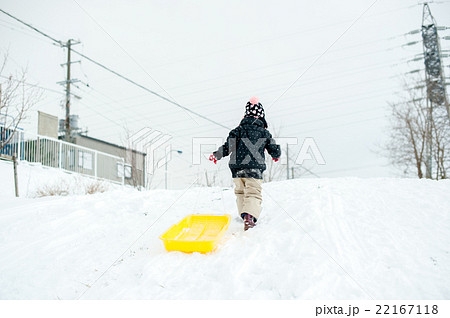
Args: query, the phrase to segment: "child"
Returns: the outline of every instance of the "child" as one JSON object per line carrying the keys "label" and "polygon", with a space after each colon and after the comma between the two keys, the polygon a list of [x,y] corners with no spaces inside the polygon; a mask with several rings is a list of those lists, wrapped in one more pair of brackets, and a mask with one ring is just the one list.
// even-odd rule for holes
{"label": "child", "polygon": [[237,199],[237,205],[239,214],[244,221],[244,231],[254,227],[260,215],[262,198],[261,194],[262,186],[263,172],[266,168],[264,150],[267,150],[275,162],[280,158],[281,154],[280,146],[276,144],[270,133],[267,129],[268,128],[263,107],[257,97],[252,97],[246,106],[246,111],[244,117],[241,121],[239,126],[231,131],[225,143],[208,158],[215,163],[222,158],[231,154],[229,165],[235,185],[235,192]]}

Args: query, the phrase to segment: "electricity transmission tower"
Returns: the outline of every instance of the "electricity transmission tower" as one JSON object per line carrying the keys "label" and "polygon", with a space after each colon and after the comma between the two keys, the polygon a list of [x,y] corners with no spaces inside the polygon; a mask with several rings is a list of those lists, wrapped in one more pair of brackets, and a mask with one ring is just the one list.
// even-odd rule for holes
{"label": "electricity transmission tower", "polygon": [[426,105],[427,109],[427,137],[426,135],[427,152],[426,177],[431,179],[432,173],[432,133],[433,129],[432,124],[435,121],[450,121],[450,111],[449,104],[446,92],[446,88],[445,77],[442,62],[442,58],[440,44],[438,34],[438,27],[432,15],[428,4],[424,2],[422,22],[422,29],[423,49],[425,68],[425,80],[427,96],[427,101]]}

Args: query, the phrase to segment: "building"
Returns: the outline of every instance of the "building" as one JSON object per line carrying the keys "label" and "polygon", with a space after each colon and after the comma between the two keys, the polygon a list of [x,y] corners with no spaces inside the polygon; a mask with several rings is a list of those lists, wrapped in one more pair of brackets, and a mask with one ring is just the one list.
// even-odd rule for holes
{"label": "building", "polygon": [[[123,176],[125,180],[125,184],[137,187],[144,187],[146,182],[145,173],[146,169],[145,165],[146,159],[146,154],[141,152],[98,139],[77,133],[72,139],[73,144],[78,145],[87,149],[91,149],[99,152],[109,154],[113,156],[123,158],[123,163],[116,160],[112,157],[108,157],[97,154],[98,165],[98,169],[97,173],[102,175],[104,179],[109,179],[115,181],[121,181]],[[92,169],[94,161],[93,154],[88,151],[84,151],[80,149],[78,153],[74,153],[74,164],[83,167],[83,170]]]}
{"label": "building", "polygon": [[[19,160],[41,164],[48,167],[59,168],[71,173],[76,173],[121,184],[128,185],[139,188],[145,188],[146,182],[146,154],[141,152],[88,136],[79,129],[73,131],[71,142],[62,141],[63,137],[58,135],[58,117],[38,111],[38,135],[26,135],[21,131],[15,133],[1,150],[1,155],[16,155]],[[8,129],[1,128],[1,139],[6,141],[11,133]]]}

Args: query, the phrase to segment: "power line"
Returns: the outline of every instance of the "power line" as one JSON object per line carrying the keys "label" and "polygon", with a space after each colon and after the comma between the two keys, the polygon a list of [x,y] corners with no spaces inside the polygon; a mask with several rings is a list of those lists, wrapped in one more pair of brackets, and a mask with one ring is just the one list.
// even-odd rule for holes
{"label": "power line", "polygon": [[[319,77],[304,83],[304,86],[315,82],[337,78],[341,78],[346,76],[350,76],[356,74],[375,68],[378,69],[381,67],[391,66],[391,62],[386,64],[373,65],[373,67],[367,68],[358,68],[362,70],[355,72],[354,71],[346,73],[342,73],[338,76]],[[240,97],[231,99],[215,101],[215,105],[234,100],[243,99]],[[275,85],[277,86],[272,85],[261,89],[268,93],[270,88],[275,88],[282,85]],[[133,104],[135,105],[126,106],[129,108],[140,106],[145,104],[152,103],[150,102],[142,102],[144,103]],[[199,109],[206,107],[210,107],[210,101],[205,99],[206,105],[196,108]],[[229,84],[226,85],[218,86],[210,89],[218,89],[224,87],[229,86]],[[206,90],[202,90],[195,92],[198,93],[208,90],[207,88]],[[295,96],[293,97],[289,97],[288,99],[296,98],[300,96]],[[180,96],[186,96],[192,93],[188,93]],[[308,95],[313,95],[317,93],[308,94]],[[350,85],[342,86],[340,87],[345,87]],[[379,80],[387,78],[384,77]],[[106,103],[102,105],[108,105]],[[302,97],[306,95],[303,94]]]}
{"label": "power line", "polygon": [[[135,85],[146,90],[147,90],[146,88],[132,81],[109,69],[99,63],[94,61],[86,56],[75,51],[75,53],[76,53],[89,60],[97,65],[102,67],[118,76],[123,78],[131,82]],[[181,105],[177,105],[171,101],[158,94],[155,94],[156,96],[166,100],[176,105],[176,106],[180,106],[183,107]],[[215,124],[219,124],[204,117],[203,118]],[[220,124],[219,125],[225,128],[229,129],[229,128]],[[155,92],[151,91],[152,94]],[[194,113],[197,115],[200,115],[196,113]],[[54,40],[53,38],[50,39]]]}
{"label": "power line", "polygon": [[[90,15],[76,0],[72,0],[84,11],[85,14],[89,16],[94,23],[105,33],[109,36],[110,39],[116,43],[119,47],[127,56],[131,58],[134,63],[150,77],[170,98],[172,100],[176,102],[175,98],[172,97],[160,84],[154,77],[150,75],[142,65],[124,48],[106,31],[106,29],[101,26],[92,15]],[[199,123],[187,112],[188,116],[198,125],[199,125]]]}
{"label": "power line", "polygon": [[360,19],[363,15],[373,7],[378,0],[376,0],[355,20],[354,20],[350,26],[334,41],[333,41],[331,45],[310,64],[300,75],[284,92],[269,105],[269,108],[274,104],[289,90],[290,90],[293,85],[302,77],[311,67],[315,65],[318,60],[324,55],[342,38]]}
{"label": "power line", "polygon": [[[262,79],[266,78],[270,78],[282,75],[289,73],[295,72],[297,70],[289,69],[287,70],[278,72],[256,77],[257,78],[249,78],[244,80],[238,81],[231,81],[227,84],[222,85],[189,92],[179,96],[186,96],[200,93],[220,88],[237,85],[244,83]],[[341,61],[351,59],[362,56],[365,56],[378,53],[383,52],[389,51],[389,49],[385,49],[381,50],[365,53],[352,56],[348,56],[344,58],[336,59],[320,64],[316,65],[326,65],[332,63],[336,63],[337,61]],[[369,69],[379,68],[381,65],[386,67],[388,66],[392,66],[392,63],[382,63],[376,65],[372,64],[364,70],[371,70]],[[353,68],[351,72],[346,72],[348,74],[356,74],[360,72],[354,72],[355,69],[362,69],[360,68]],[[339,72],[339,77],[345,77],[340,74],[346,74],[346,73]],[[320,76],[316,81],[323,81]],[[312,82],[310,81],[305,83],[308,84]],[[331,77],[327,77],[324,79],[328,79]],[[327,74],[333,74],[332,72]],[[284,86],[283,84],[279,86]],[[261,90],[265,90],[264,88]]]}
{"label": "power line", "polygon": [[225,126],[220,123],[209,118],[192,110],[173,101],[161,95],[130,79],[120,74],[100,63],[75,50],[72,49],[72,51],[96,65],[127,81],[140,88],[178,107],[212,123],[226,129],[230,129],[229,127]]}
{"label": "power line", "polygon": [[[209,82],[223,78],[255,71],[273,67],[281,65],[308,59],[313,58],[317,56],[317,54],[313,54],[307,56],[299,57],[263,66],[249,69],[219,76],[195,82],[191,82],[187,84],[179,85],[170,88],[172,89],[189,86],[206,82]],[[404,33],[399,35],[393,36],[386,38],[365,42],[354,45],[347,46],[339,48],[334,48],[329,51],[331,52],[336,52],[354,48],[368,45],[384,41],[392,40],[404,36]],[[157,67],[162,66],[158,65]]]}
{"label": "power line", "polygon": [[[364,98],[360,98],[358,99],[350,99],[352,100],[344,99],[338,99],[342,102],[338,103],[334,103],[329,106],[322,107],[318,108],[317,107],[311,108],[306,110],[300,109],[294,112],[296,113],[304,111],[309,111],[320,110],[325,108],[329,108],[330,106],[342,104],[345,101],[349,101],[349,102],[361,100],[364,100]],[[210,115],[221,114],[225,112],[230,112],[237,111],[238,108],[229,109],[229,108],[224,111],[216,112]],[[375,94],[377,95],[369,94],[371,95],[364,94],[360,94],[359,96],[367,96],[367,98],[371,98],[380,96],[384,96],[384,94]],[[242,97],[238,97],[240,98],[234,98],[226,100],[219,101],[218,103],[216,100],[215,104],[220,104],[229,101],[242,99]],[[290,99],[296,99],[300,97],[304,97],[304,94],[300,96],[294,96],[287,98]],[[153,116],[153,112],[151,118],[152,120],[156,118],[162,116]],[[328,100],[333,102],[337,101],[336,98],[331,99],[333,100]],[[190,128],[186,128],[188,129],[184,129],[181,131],[192,130],[191,128]],[[286,107],[292,110],[292,106],[288,106]],[[313,93],[308,95],[314,95],[318,93],[320,92],[317,92],[317,93]],[[323,100],[321,102],[317,104],[323,104]],[[358,96],[358,95],[351,95],[354,97]],[[378,93],[381,91],[379,90],[376,92]],[[276,116],[274,117],[270,117],[272,118],[276,118]],[[172,121],[171,123],[177,123]],[[340,88],[344,87],[346,86],[342,86]],[[382,79],[384,78],[380,78],[380,80]],[[387,90],[391,90],[390,88]],[[140,117],[142,117],[141,114]],[[127,109],[129,108],[128,106]]]}
{"label": "power line", "polygon": [[14,27],[9,24],[9,23],[5,25],[6,24],[2,24],[7,22],[1,20],[0,21],[3,22],[3,23],[0,23],[0,26],[13,31],[18,32],[24,35],[45,43],[48,44],[48,41],[42,38],[31,34],[22,30],[25,30],[21,28],[19,29]]}
{"label": "power line", "polygon": [[[321,76],[319,77],[313,78],[303,84],[303,86],[306,85],[325,80],[330,80],[336,78],[342,79],[342,78],[363,72],[373,69],[380,69],[380,67],[385,67],[392,66],[392,63],[382,63],[373,65],[373,63],[370,67],[358,68],[353,68],[352,71],[348,72],[341,73],[337,76],[329,76],[325,77]],[[235,81],[231,84],[227,84],[213,87],[183,94],[178,96],[185,96],[193,94],[201,93],[209,90],[218,89],[229,86],[237,84]],[[136,104],[127,105],[127,110],[137,107],[150,104],[156,102],[157,101],[150,101],[140,102]],[[210,107],[210,100],[204,100],[199,103],[205,102],[207,104],[197,106],[196,109],[197,111],[206,107]],[[163,114],[164,111],[159,112],[152,112],[152,119],[160,117],[159,114]],[[263,91],[268,92],[268,88],[274,88],[280,86],[280,87],[284,86],[283,84],[276,86],[272,85],[268,87],[262,88]],[[108,103],[104,103],[95,105],[95,107],[106,105],[110,105],[109,101]],[[242,83],[248,81],[253,81],[256,79],[252,78],[252,79],[245,80],[237,83]],[[215,100],[215,105],[223,103],[224,102],[220,101]],[[286,72],[281,72],[281,73],[265,76],[269,77],[280,74]],[[293,96],[286,99],[296,98],[299,96]],[[235,98],[232,100],[238,100],[243,99],[240,97],[239,98]],[[143,97],[147,95],[140,95],[135,98]],[[292,72],[292,70],[288,70],[287,72]],[[90,89],[94,89],[91,85]],[[124,101],[128,99],[123,99],[121,101]],[[327,74],[333,74],[332,72]],[[217,114],[216,112],[211,114]],[[99,91],[99,93],[104,94]],[[114,101],[118,103],[119,101]]]}
{"label": "power line", "polygon": [[[357,114],[364,113],[371,111],[377,111],[383,109],[383,107],[375,107],[375,108],[360,110],[343,114],[338,115],[324,118],[316,119],[304,122],[299,122],[301,123],[296,122],[291,124],[291,126],[295,126],[302,125],[311,124],[322,121],[327,120],[338,118],[345,117]],[[187,129],[183,129],[179,130],[175,130],[175,133],[179,133],[184,131]],[[340,126],[335,126],[338,127],[343,125],[338,125]],[[319,130],[323,129],[324,128],[320,128]],[[290,126],[285,126],[288,127]]]}
{"label": "power line", "polygon": [[[303,135],[307,133],[317,131],[321,131],[344,126],[346,127],[350,125],[361,124],[371,121],[373,121],[386,118],[385,116],[377,116],[379,117],[374,117],[363,120],[359,119],[354,121],[347,122],[343,124],[331,126],[324,127],[305,131],[303,131],[300,133],[298,134],[303,134]],[[184,145],[189,146],[190,146],[190,144],[181,143],[179,144],[182,148]],[[314,174],[312,171],[310,172],[313,174]]]}
{"label": "power line", "polygon": [[[79,54],[92,62],[94,62],[98,65],[112,72],[116,75],[123,78],[144,89],[147,90],[147,89],[133,81],[132,81],[109,69],[99,63],[94,61],[86,56],[74,50],[75,53]],[[162,96],[152,91],[148,90],[149,91],[157,96],[170,102],[179,107],[186,109],[188,108],[186,108],[165,98]],[[210,121],[210,119],[197,113],[198,112],[193,112],[194,114],[207,120]],[[229,127],[227,127],[215,121],[212,121],[212,122],[222,127],[229,129]],[[20,22],[24,22],[22,20],[16,19]],[[46,34],[42,32],[38,32],[44,35],[46,35]],[[50,37],[52,40],[56,40],[54,38]],[[28,26],[30,26],[28,24],[24,23]],[[36,30],[38,29],[32,28]],[[12,15],[7,14],[10,16]],[[117,42],[116,43],[120,46]]]}
{"label": "power line", "polygon": [[[386,118],[386,116],[380,116],[376,117],[372,117],[367,119],[360,119],[353,121],[348,122],[343,124],[331,126],[328,126],[310,130],[304,131],[299,132],[299,134],[303,134],[316,131],[321,131],[333,128],[341,127],[350,125],[363,123],[368,121],[372,121]],[[342,115],[331,117],[326,119],[331,119],[339,117],[345,117],[353,115],[357,113],[361,113],[366,111],[358,111],[354,112],[348,113]],[[183,135],[179,137],[183,139],[188,139],[187,134],[183,134]],[[178,130],[174,132],[177,132],[186,131],[184,130],[186,129],[182,130]],[[294,126],[293,125],[297,126],[297,124],[293,124],[286,127]],[[321,121],[323,119],[320,119],[316,121]],[[378,110],[376,109],[370,109],[373,110]],[[315,122],[315,121],[310,121],[312,122],[310,123]],[[182,142],[181,144],[186,144]],[[199,134],[202,132],[198,132]]]}
{"label": "power line", "polygon": [[380,116],[376,117],[372,117],[367,119],[360,120],[357,120],[349,122],[342,124],[332,126],[328,126],[324,128],[320,128],[304,131],[299,132],[302,134],[304,134],[309,133],[317,131],[321,131],[330,129],[335,128],[347,126],[357,124],[363,123],[367,122],[386,118],[386,116]]}
{"label": "power line", "polygon": [[[223,49],[217,50],[204,54],[189,57],[181,59],[175,61],[171,61],[155,66],[158,68],[191,60],[201,58],[208,56],[213,55],[227,51],[255,45],[261,43],[268,42],[268,41],[272,42],[279,39],[306,33],[328,28],[333,27],[351,22],[353,21],[349,19],[347,20],[335,23],[298,31],[280,35],[278,36],[260,40],[236,46]],[[415,7],[415,6],[405,6],[398,8],[386,11],[371,15],[366,15],[365,18],[375,17],[381,15],[398,11]],[[399,37],[400,36],[389,37],[388,40]],[[380,41],[376,40],[377,41],[367,42],[368,43],[372,43]]]}
{"label": "power line", "polygon": [[[12,81],[19,82],[25,85],[42,89],[50,92],[55,93],[62,95],[66,94],[65,93],[52,89],[46,87],[40,86],[36,84],[32,84],[21,80],[11,79]],[[9,79],[9,77],[8,76],[0,75],[0,77],[5,79]]]}
{"label": "power line", "polygon": [[7,15],[8,16],[21,23],[32,29],[37,32],[51,40],[56,43],[62,46],[63,44],[63,42],[56,39],[45,33],[41,31],[29,24],[15,17],[1,9],[0,10],[0,11]]}
{"label": "power line", "polygon": [[[305,131],[299,131],[298,134],[304,134],[313,132],[318,131],[329,130],[327,129],[342,127],[350,125],[362,123],[386,118],[386,116],[380,116],[376,117],[372,117],[367,119],[360,119],[352,121],[337,125],[322,127],[314,129],[310,129]],[[347,113],[339,117],[343,117],[350,116],[357,113],[362,113],[358,111],[357,112]],[[293,126],[298,127],[296,122],[292,124],[284,127],[289,127]],[[178,130],[177,132],[184,131],[182,130]],[[328,119],[332,119],[335,117],[330,117],[332,118],[328,118]],[[316,121],[321,121],[321,119],[320,119]],[[311,123],[313,122],[315,121],[311,121]]]}
{"label": "power line", "polygon": [[[80,103],[85,106],[86,106],[86,108],[98,114],[104,118],[122,128],[126,127],[126,123],[125,121],[121,124],[114,120],[110,118],[109,118],[102,113],[98,111],[95,110],[95,107],[91,107],[84,103]],[[160,129],[160,127],[164,129],[161,130],[171,131],[168,128],[163,125],[159,124],[158,126],[152,127],[153,128]],[[97,99],[99,98],[93,95],[89,92],[84,92]],[[177,137],[182,137],[171,132],[172,136]],[[109,97],[97,91],[97,93],[102,95],[103,96]],[[118,109],[114,109],[119,112],[123,110]],[[96,127],[98,131],[99,126],[97,124]],[[111,99],[113,103],[115,101]],[[185,136],[184,136],[184,137],[188,138]]]}
{"label": "power line", "polygon": [[[292,111],[292,106],[287,106],[284,108],[289,109],[289,114],[294,114],[303,112],[303,110],[302,109],[298,109],[294,111]],[[230,112],[232,110],[234,111],[234,107],[233,109],[226,109],[226,110],[214,113],[210,113],[210,115],[217,115]],[[315,93],[292,97],[295,98],[306,96],[313,95],[320,93],[321,92],[319,92]],[[343,88],[344,87],[356,85],[354,83],[350,85],[345,85],[340,87],[334,88],[334,90]],[[320,109],[330,108],[327,106],[323,107],[319,107],[315,109],[317,110],[322,110]],[[186,129],[177,130],[176,132],[190,130],[190,128],[184,128]],[[171,121],[172,125],[177,123],[181,121]],[[271,116],[271,118],[276,118],[281,116]],[[330,106],[335,105],[340,105],[335,103],[330,105]],[[380,78],[377,80],[383,80],[386,78]],[[375,97],[372,95],[370,95],[370,99],[371,98]],[[391,91],[391,88],[387,88],[387,90]],[[378,94],[374,96],[380,96],[382,95]],[[334,102],[338,99],[333,99]],[[299,123],[292,123],[296,125]],[[364,95],[362,96],[366,95],[368,94],[362,94]],[[310,109],[309,111],[310,111],[314,109]],[[369,82],[371,81],[366,81]],[[361,100],[363,99],[358,99]],[[237,112],[237,107],[236,110]],[[156,117],[151,117],[154,118]]]}
{"label": "power line", "polygon": [[[186,107],[161,95],[130,79],[120,74],[100,63],[77,51],[71,48],[71,51],[86,59],[96,65],[127,81],[140,88],[168,102],[178,107],[199,117],[203,119],[221,127],[229,130],[230,128],[225,126],[218,122],[213,120]],[[13,16],[1,9],[0,11],[14,19],[19,22],[34,30],[40,34],[50,39],[61,46],[66,46],[63,42],[56,39],[41,31],[27,23]]]}
{"label": "power line", "polygon": [[[121,124],[114,120],[106,116],[102,113],[97,111],[93,108],[86,104],[80,101],[79,103],[83,106],[99,115],[109,121],[118,126],[123,127],[123,124]],[[28,86],[40,88],[50,92],[59,94],[60,95],[66,95],[63,92],[44,87],[26,82],[23,82],[23,84]],[[20,32],[33,37],[37,39],[40,39],[35,37],[24,32]],[[72,95],[76,97],[77,97],[74,93],[69,93]],[[8,79],[8,77],[2,76],[1,77]],[[17,19],[20,23],[21,21]],[[16,81],[18,80],[13,80]]]}
{"label": "power line", "polygon": [[[365,94],[353,95],[353,97],[361,96],[361,98],[341,99],[338,100],[335,98],[325,101],[328,105],[320,107],[315,106],[307,109],[298,109],[295,111],[291,111],[290,114],[294,114],[298,113],[314,111],[323,111],[321,110],[341,105],[368,99],[372,99],[376,97],[386,96],[383,92],[387,90],[392,90],[389,88],[385,90],[378,90],[377,93],[379,94]],[[174,133],[178,133],[182,132],[184,136],[185,134],[197,128],[186,128],[177,130],[171,132]],[[221,114],[225,112],[238,112],[238,107],[232,109],[228,109],[224,111],[213,113],[211,115]],[[196,133],[200,134],[203,132],[211,131],[206,126],[204,130],[195,130]],[[298,98],[304,96],[297,96],[289,97],[289,99]],[[181,121],[175,121],[171,120],[171,124],[175,124]],[[280,117],[275,115],[270,117],[270,119],[276,118]],[[143,118],[142,117],[135,120],[147,120],[147,118]],[[230,124],[236,120],[230,119]],[[287,108],[293,108],[290,104]],[[317,104],[322,105],[324,102],[321,102]],[[292,125],[297,125],[297,123],[292,123]],[[153,115],[150,119],[154,119]],[[337,104],[336,101],[340,101]],[[330,104],[329,102],[335,102]],[[106,127],[102,129],[107,129]]]}
{"label": "power line", "polygon": [[78,103],[79,103],[84,106],[91,111],[104,118],[109,121],[118,126],[123,127],[123,124],[121,124],[118,122],[114,120],[109,118],[106,116],[101,112],[95,110],[95,108],[91,107],[83,102],[79,101]]}
{"label": "power line", "polygon": [[[245,97],[234,98],[225,100],[221,100],[215,101],[215,106],[226,102],[237,100],[241,100]],[[283,86],[283,84],[279,85],[262,88],[266,92],[277,91],[276,87]],[[163,111],[160,112],[152,113],[152,119],[156,119],[165,116]],[[151,103],[152,102],[145,102],[127,106],[127,110],[130,110],[132,108],[144,105]],[[316,95],[322,92],[314,92],[306,95],[296,96],[290,97],[288,99],[298,98],[299,97],[309,96]],[[209,113],[209,115],[213,115],[225,113],[230,112],[231,109],[227,109],[219,112]],[[349,76],[365,71],[372,68],[365,68],[360,71],[354,72],[348,72],[347,75]],[[210,107],[210,100],[205,100],[206,104],[203,106],[197,107],[197,110],[207,107]],[[380,64],[372,66],[378,69],[382,66],[388,66],[392,63],[388,63],[386,64]],[[353,83],[334,88],[339,89],[345,87],[354,86],[355,83]],[[361,84],[367,82],[373,82],[374,80],[369,80],[364,82],[357,82],[357,84]],[[322,82],[323,78],[321,77],[313,80]],[[346,76],[346,73],[336,76],[341,78]],[[314,81],[309,81],[304,84],[307,85],[314,82]],[[382,77],[375,80],[383,80],[387,77]],[[328,77],[325,79],[330,79],[337,78],[335,77]],[[282,109],[288,108],[291,109],[291,106],[280,108]],[[218,89],[225,86],[219,86]],[[137,115],[134,117],[141,116],[142,115]],[[334,98],[333,101],[337,101]],[[183,96],[189,94],[184,94]]]}

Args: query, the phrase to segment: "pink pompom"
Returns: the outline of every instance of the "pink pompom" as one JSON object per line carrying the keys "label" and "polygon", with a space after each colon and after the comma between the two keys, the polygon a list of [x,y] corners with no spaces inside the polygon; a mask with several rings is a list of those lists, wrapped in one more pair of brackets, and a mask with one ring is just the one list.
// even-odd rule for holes
{"label": "pink pompom", "polygon": [[254,105],[258,104],[259,100],[259,98],[254,96],[250,98],[250,103]]}

